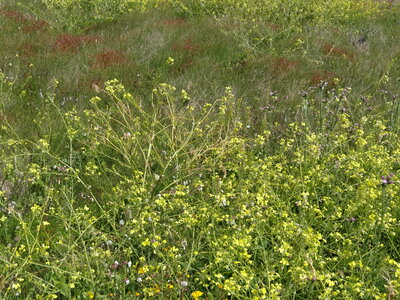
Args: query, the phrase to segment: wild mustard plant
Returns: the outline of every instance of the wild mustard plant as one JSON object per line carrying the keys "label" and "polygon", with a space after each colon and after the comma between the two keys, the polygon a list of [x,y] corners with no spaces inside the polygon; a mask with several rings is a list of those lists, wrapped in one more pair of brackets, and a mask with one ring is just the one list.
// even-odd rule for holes
{"label": "wild mustard plant", "polygon": [[[329,90],[321,108],[318,98],[308,94],[298,119],[289,124],[275,144],[271,138],[274,128],[252,135],[246,133],[245,121],[235,108],[241,105],[231,88],[226,88],[225,95],[213,103],[196,108],[187,103],[190,96],[165,83],[153,90],[151,101],[146,104],[132,94],[116,79],[106,83],[103,93],[90,99],[90,108],[81,112],[74,110],[56,114],[65,126],[67,151],[57,152],[47,134],[36,140],[3,139],[2,155],[6,163],[2,165],[2,174],[7,177],[2,186],[2,241],[2,281],[5,287],[3,297],[32,296],[39,293],[46,297],[76,297],[83,293],[89,297],[116,295],[120,297],[179,297],[226,296],[262,299],[312,294],[316,297],[383,297],[398,291],[395,242],[398,233],[397,218],[399,212],[395,200],[399,192],[395,173],[399,159],[396,135],[387,131],[386,121],[379,117],[372,118],[349,106],[353,101],[350,89]],[[385,275],[386,281],[382,281],[370,270],[379,267]],[[57,108],[54,93],[49,92],[48,105]],[[8,191],[7,184],[20,187]],[[23,204],[17,199],[28,196]],[[368,248],[371,254],[361,257]],[[372,274],[362,278],[359,274]]]}

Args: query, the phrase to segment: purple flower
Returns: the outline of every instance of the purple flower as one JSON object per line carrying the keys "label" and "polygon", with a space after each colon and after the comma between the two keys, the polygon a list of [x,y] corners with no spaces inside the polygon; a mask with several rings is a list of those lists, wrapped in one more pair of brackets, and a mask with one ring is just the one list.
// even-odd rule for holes
{"label": "purple flower", "polygon": [[392,177],[395,175],[392,173],[388,174],[390,175],[385,176],[381,176],[381,185],[384,186],[392,184],[394,184],[394,180],[393,182]]}

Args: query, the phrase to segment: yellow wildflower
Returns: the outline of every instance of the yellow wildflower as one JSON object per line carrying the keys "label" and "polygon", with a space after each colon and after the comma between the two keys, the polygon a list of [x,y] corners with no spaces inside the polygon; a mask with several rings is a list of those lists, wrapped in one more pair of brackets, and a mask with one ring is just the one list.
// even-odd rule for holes
{"label": "yellow wildflower", "polygon": [[200,297],[204,294],[200,291],[196,291],[192,293],[191,296],[195,299],[199,299],[199,297]]}

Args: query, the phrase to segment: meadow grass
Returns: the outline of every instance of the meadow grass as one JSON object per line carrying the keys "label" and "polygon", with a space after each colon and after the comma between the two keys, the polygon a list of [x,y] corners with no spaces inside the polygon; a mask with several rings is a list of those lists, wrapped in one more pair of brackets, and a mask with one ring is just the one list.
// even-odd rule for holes
{"label": "meadow grass", "polygon": [[400,55],[399,6],[395,3],[345,0],[325,1],[265,1],[247,0],[167,1],[5,0],[0,2],[0,199],[0,299],[398,299],[400,291],[399,219],[400,119]]}

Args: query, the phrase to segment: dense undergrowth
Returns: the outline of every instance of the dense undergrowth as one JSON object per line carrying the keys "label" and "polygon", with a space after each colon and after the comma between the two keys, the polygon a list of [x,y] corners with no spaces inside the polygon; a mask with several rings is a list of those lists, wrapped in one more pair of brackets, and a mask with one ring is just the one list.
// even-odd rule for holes
{"label": "dense undergrowth", "polygon": [[61,1],[5,1],[0,11],[0,142],[0,299],[398,299],[400,291],[399,219],[400,215],[400,170],[399,34],[399,7],[392,3],[342,0],[330,1],[135,1]]}

